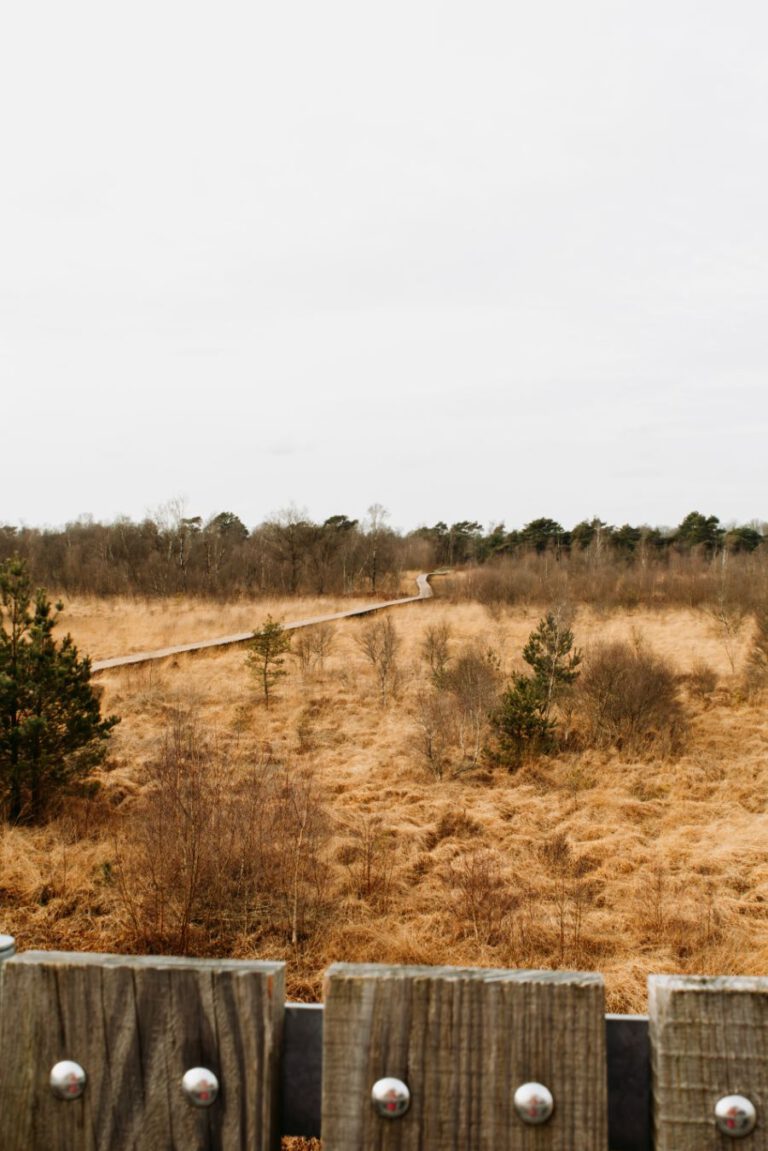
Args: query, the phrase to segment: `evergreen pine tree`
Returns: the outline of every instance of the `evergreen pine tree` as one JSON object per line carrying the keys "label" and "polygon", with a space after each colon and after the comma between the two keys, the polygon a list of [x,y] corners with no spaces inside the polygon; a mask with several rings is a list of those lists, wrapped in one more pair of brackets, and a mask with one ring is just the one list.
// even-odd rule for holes
{"label": "evergreen pine tree", "polygon": [[104,756],[108,735],[119,720],[115,715],[102,720],[98,697],[90,683],[90,661],[86,656],[81,658],[69,634],[59,644],[52,635],[63,605],[52,605],[44,590],[37,590],[33,600],[29,578],[24,563],[14,558],[0,565],[0,791],[9,821],[35,822],[41,820],[55,798],[73,782],[83,779]]}
{"label": "evergreen pine tree", "polygon": [[285,653],[290,652],[291,636],[285,632],[281,624],[268,615],[250,642],[246,663],[260,681],[266,707],[269,708],[270,694],[276,682],[288,673],[283,667]]}
{"label": "evergreen pine tree", "polygon": [[520,767],[525,757],[536,751],[545,752],[550,748],[554,731],[554,724],[542,714],[540,689],[532,677],[517,673],[503,693],[499,705],[491,715],[491,722],[496,738],[496,758],[511,771]]}
{"label": "evergreen pine tree", "polygon": [[581,653],[573,648],[574,639],[572,630],[568,627],[561,611],[555,612],[549,611],[531,634],[523,650],[523,659],[533,670],[533,679],[540,697],[542,714],[548,718],[559,689],[572,683],[578,676],[577,669],[582,659]]}
{"label": "evergreen pine tree", "polygon": [[525,757],[536,752],[546,752],[552,747],[556,730],[552,712],[558,693],[577,678],[582,656],[573,646],[574,637],[561,612],[548,612],[530,635],[523,651],[523,658],[532,670],[530,675],[516,673],[502,695],[499,705],[490,716],[496,743],[495,756],[511,770],[517,769]]}

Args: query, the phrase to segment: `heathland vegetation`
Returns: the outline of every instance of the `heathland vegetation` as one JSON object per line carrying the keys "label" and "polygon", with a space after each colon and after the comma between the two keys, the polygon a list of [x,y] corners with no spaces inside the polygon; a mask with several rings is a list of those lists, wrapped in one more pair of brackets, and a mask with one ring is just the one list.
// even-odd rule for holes
{"label": "heathland vegetation", "polygon": [[[402,536],[388,529],[380,509],[362,526],[338,516],[330,527],[288,513],[255,530],[210,524],[74,525],[59,532],[5,529],[2,547],[23,557],[34,579],[63,597],[73,646],[95,659],[247,630],[260,632],[251,650],[232,648],[107,671],[95,678],[103,713],[120,715],[103,762],[88,765],[88,787],[58,788],[37,827],[22,825],[8,806],[0,840],[1,927],[29,946],[287,958],[291,996],[315,997],[324,965],[336,959],[592,968],[605,972],[612,1010],[643,1009],[648,971],[762,972],[768,959],[768,718],[768,549],[759,528],[723,530],[715,518],[692,513],[674,532],[631,534],[595,521],[566,533],[547,519],[513,533],[443,525]],[[279,621],[324,614],[411,589],[412,572],[451,564],[451,571],[433,578],[435,599],[292,633],[290,647]],[[146,542],[147,553],[112,550],[121,532]]]}

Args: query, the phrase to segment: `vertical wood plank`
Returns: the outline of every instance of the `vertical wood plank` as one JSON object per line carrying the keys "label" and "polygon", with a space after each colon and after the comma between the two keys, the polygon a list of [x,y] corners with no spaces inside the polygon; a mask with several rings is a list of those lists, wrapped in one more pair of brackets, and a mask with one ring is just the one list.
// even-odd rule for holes
{"label": "vertical wood plank", "polygon": [[[336,964],[326,973],[323,1063],[322,1134],[325,1151],[607,1151],[607,1103],[603,981],[598,975],[572,973]],[[525,1082],[541,1082],[553,1092],[556,1110],[547,1124],[537,1127],[526,1126],[514,1111],[513,1094]],[[406,1115],[392,1121],[377,1115],[369,1099],[374,1081],[389,1076],[404,1080],[412,1095]]]}
{"label": "vertical wood plank", "polygon": [[[706,1151],[740,1146],[745,1151],[768,1151],[768,1124],[764,1113],[768,1098],[768,979],[653,976],[649,980],[649,1006],[656,1151]],[[736,1142],[717,1131],[714,1118],[715,1105],[720,1098],[734,1093],[748,1097],[758,1110],[758,1123],[754,1132]]]}
{"label": "vertical wood plank", "polygon": [[[7,1053],[0,1066],[0,1129],[3,1151],[243,1151],[270,1151],[279,1146],[278,1084],[284,998],[284,964],[29,952],[6,962],[0,969],[0,1049]],[[88,1077],[85,1093],[79,1100],[61,1101],[52,1095],[47,1082],[53,1064],[67,1058],[82,1064]],[[203,1066],[217,1074],[221,1095],[210,1108],[194,1108],[180,1090],[182,1075],[193,1066]]]}

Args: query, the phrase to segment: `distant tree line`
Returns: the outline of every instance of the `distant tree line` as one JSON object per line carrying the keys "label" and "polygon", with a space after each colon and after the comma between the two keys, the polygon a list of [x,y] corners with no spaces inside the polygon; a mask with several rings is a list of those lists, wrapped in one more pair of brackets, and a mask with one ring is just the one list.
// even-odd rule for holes
{"label": "distant tree line", "polygon": [[502,522],[485,532],[477,521],[463,521],[449,526],[443,522],[417,529],[413,534],[430,542],[433,546],[435,562],[450,566],[472,562],[482,564],[495,557],[529,553],[558,555],[588,551],[624,556],[657,554],[669,551],[688,553],[692,550],[710,555],[723,550],[730,552],[752,552],[766,542],[765,525],[754,522],[747,525],[724,527],[716,516],[708,516],[693,510],[676,528],[666,529],[644,525],[613,526],[596,517],[581,521],[568,531],[551,518],[537,518],[519,529],[507,530]]}
{"label": "distant tree line", "polygon": [[[671,530],[641,525],[612,526],[597,517],[582,521],[568,531],[553,519],[540,518],[508,531],[502,522],[485,530],[478,521],[440,522],[402,534],[389,526],[384,508],[374,504],[362,521],[338,513],[319,523],[297,508],[284,509],[250,530],[233,512],[223,511],[207,519],[186,515],[182,506],[174,502],[137,523],[124,517],[107,524],[84,517],[58,529],[0,525],[0,563],[16,555],[24,561],[34,583],[72,594],[161,596],[181,594],[228,598],[239,595],[389,595],[399,591],[401,572],[414,569],[469,568],[478,576],[466,584],[479,598],[511,600],[536,594],[537,582],[565,579],[568,573],[600,573],[617,586],[634,571],[644,573],[645,583],[665,570],[720,571],[732,555],[762,567],[767,553],[765,524],[724,527],[716,516],[692,512]],[[513,571],[531,576],[513,591],[508,575]],[[639,599],[659,597],[658,579],[653,590],[640,590]]]}
{"label": "distant tree line", "polygon": [[34,581],[62,592],[154,596],[185,594],[228,598],[234,595],[360,594],[385,595],[398,589],[400,567],[410,562],[409,549],[387,524],[384,510],[374,505],[363,524],[340,513],[318,524],[294,508],[279,513],[251,530],[233,513],[224,511],[205,521],[199,516],[187,516],[180,507],[171,505],[137,523],[122,517],[109,524],[82,518],[59,529],[0,526],[0,561],[15,555],[25,560]]}

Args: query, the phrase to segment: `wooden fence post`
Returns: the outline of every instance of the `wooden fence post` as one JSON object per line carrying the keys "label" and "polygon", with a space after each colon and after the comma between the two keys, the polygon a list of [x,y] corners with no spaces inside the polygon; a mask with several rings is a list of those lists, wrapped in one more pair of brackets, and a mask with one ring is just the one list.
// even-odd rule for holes
{"label": "wooden fence post", "polygon": [[[279,1146],[277,1094],[284,1000],[284,964],[112,956],[29,951],[0,966],[0,1132],[3,1151],[232,1151],[270,1151]],[[207,1067],[219,1080],[219,1095],[211,1106],[193,1106],[182,1091],[182,1076],[193,1067]],[[55,1098],[49,1083],[51,1068],[61,1060],[76,1061],[88,1077],[81,1098]]]}
{"label": "wooden fence post", "polygon": [[[593,974],[337,964],[326,973],[323,1066],[322,1134],[324,1151],[542,1151],[607,1151],[607,1123],[604,1000],[602,977]],[[525,1083],[543,1084],[555,1098],[552,1118],[538,1126],[529,1126],[517,1113],[513,1099],[516,1090]],[[410,1107],[400,1118],[381,1117],[371,1102],[373,1083],[389,1076],[404,1081],[410,1092]]]}
{"label": "wooden fence post", "polygon": [[[764,1110],[768,1104],[768,978],[653,976],[649,977],[649,1002],[656,1151],[722,1151],[736,1145],[744,1151],[768,1151],[768,1124]],[[757,1124],[753,1132],[735,1142],[716,1127],[715,1108],[719,1100],[731,1096],[745,1096],[756,1109]],[[735,1128],[736,1118],[729,1123]]]}

